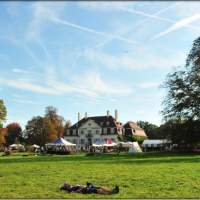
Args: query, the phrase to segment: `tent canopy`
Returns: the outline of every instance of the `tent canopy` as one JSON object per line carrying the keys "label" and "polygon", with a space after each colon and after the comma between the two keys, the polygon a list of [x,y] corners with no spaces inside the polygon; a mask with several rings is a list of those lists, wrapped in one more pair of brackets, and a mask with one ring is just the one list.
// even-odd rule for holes
{"label": "tent canopy", "polygon": [[49,143],[45,145],[50,145],[54,146],[58,145],[61,146],[59,145],[64,146],[76,146],[76,144],[74,144],[62,138],[58,138],[57,140],[52,143]]}
{"label": "tent canopy", "polygon": [[160,146],[165,144],[169,144],[172,142],[170,141],[165,139],[159,140],[160,139],[156,140],[144,140],[142,145],[145,147],[149,147],[154,146],[155,147]]}
{"label": "tent canopy", "polygon": [[34,144],[32,145],[31,146],[31,147],[36,148],[40,148],[40,146],[35,144]]}
{"label": "tent canopy", "polygon": [[107,139],[105,144],[103,144],[103,146],[110,147],[116,146],[118,144],[114,142],[113,143],[112,139]]}
{"label": "tent canopy", "polygon": [[12,147],[22,147],[24,145],[18,144],[13,144],[8,147],[14,148]]}
{"label": "tent canopy", "polygon": [[97,147],[101,147],[106,143],[102,140],[97,140],[96,143],[92,144],[92,146]]}
{"label": "tent canopy", "polygon": [[138,142],[132,142],[131,141],[132,145],[129,149],[129,153],[137,153],[142,152],[142,150],[139,145]]}
{"label": "tent canopy", "polygon": [[121,143],[122,147],[132,147],[133,146],[133,142],[127,141],[129,142],[119,142],[118,145],[120,145]]}
{"label": "tent canopy", "polygon": [[113,142],[112,139],[108,138],[110,139],[106,139],[106,141],[104,140],[100,140],[96,141],[93,145],[92,143],[92,146],[97,147],[112,147],[117,145],[117,143]]}

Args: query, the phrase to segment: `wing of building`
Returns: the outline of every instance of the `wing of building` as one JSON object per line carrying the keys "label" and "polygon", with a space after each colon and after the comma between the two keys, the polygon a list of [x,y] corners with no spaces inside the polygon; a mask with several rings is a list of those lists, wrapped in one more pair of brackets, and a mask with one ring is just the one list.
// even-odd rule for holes
{"label": "wing of building", "polygon": [[127,122],[126,124],[124,124],[123,128],[124,126],[124,134],[128,135],[132,135],[131,136],[133,135],[136,136],[143,137],[147,138],[147,136],[143,129],[137,125],[138,124],[131,121]]}

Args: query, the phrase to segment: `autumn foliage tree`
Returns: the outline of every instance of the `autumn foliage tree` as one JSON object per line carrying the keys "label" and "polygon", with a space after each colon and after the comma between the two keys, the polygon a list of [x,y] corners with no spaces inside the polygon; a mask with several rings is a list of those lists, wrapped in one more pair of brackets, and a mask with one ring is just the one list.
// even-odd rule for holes
{"label": "autumn foliage tree", "polygon": [[24,136],[26,140],[29,144],[36,144],[42,146],[44,146],[46,143],[55,141],[58,137],[62,137],[64,132],[64,127],[63,122],[64,124],[64,119],[60,116],[57,113],[57,109],[51,106],[50,106],[45,109],[45,113],[44,117],[39,116],[35,117],[34,117],[29,121],[28,122],[25,128],[24,135]]}
{"label": "autumn foliage tree", "polygon": [[6,146],[6,142],[7,130],[6,128],[0,128],[0,150],[4,150],[5,146]]}
{"label": "autumn foliage tree", "polygon": [[64,118],[61,116],[57,114],[57,109],[55,107],[49,106],[47,108],[46,106],[45,113],[45,117],[48,121],[49,119],[50,125],[51,123],[52,131],[53,131],[52,134],[53,136],[53,132],[57,137],[63,137],[64,133]]}
{"label": "autumn foliage tree", "polygon": [[11,123],[6,126],[7,130],[6,143],[7,145],[11,145],[11,144],[19,142],[22,138],[22,130],[21,126],[17,123],[13,122],[15,123]]}
{"label": "autumn foliage tree", "polygon": [[32,144],[36,144],[42,146],[46,145],[44,144],[51,141],[52,141],[54,137],[52,137],[52,132],[51,125],[49,121],[43,117],[39,116],[35,117],[34,117],[30,120],[28,122],[25,128],[24,134],[25,140],[26,138],[27,143]]}

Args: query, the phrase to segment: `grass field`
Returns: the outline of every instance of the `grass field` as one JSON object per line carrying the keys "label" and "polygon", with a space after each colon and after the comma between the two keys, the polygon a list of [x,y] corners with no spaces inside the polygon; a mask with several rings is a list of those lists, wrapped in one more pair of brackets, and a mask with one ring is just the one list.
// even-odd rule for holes
{"label": "grass field", "polygon": [[[166,155],[143,154],[139,155],[99,155],[95,156],[75,155],[53,156],[30,156],[24,157],[20,155],[16,156],[0,157],[0,198],[200,198],[200,155]],[[88,181],[92,182],[97,185],[112,187],[116,185],[120,185],[120,193],[108,196],[91,194],[87,195],[79,194],[69,194],[63,191],[59,191],[59,186],[66,180],[73,184],[77,183],[84,184]]]}

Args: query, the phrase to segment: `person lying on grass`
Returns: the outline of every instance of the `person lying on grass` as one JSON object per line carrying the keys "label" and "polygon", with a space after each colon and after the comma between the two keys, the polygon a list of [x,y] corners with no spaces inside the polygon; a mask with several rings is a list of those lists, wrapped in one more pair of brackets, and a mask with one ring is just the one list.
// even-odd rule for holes
{"label": "person lying on grass", "polygon": [[117,185],[115,188],[111,189],[104,187],[98,187],[92,184],[93,183],[88,183],[87,181],[86,186],[80,185],[70,185],[70,184],[65,182],[63,186],[60,187],[60,190],[64,190],[69,192],[72,193],[76,193],[89,194],[93,193],[98,194],[114,194],[119,193],[119,188]]}

